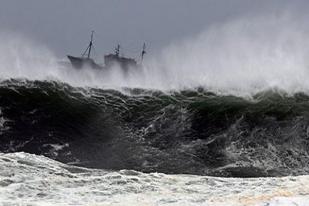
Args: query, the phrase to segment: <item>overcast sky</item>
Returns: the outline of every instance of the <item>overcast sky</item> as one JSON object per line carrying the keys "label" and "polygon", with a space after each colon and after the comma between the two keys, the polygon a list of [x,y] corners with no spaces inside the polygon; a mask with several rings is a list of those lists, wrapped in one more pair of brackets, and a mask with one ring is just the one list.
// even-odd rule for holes
{"label": "overcast sky", "polygon": [[305,0],[191,0],[0,0],[0,31],[13,31],[24,35],[29,38],[47,46],[60,57],[69,54],[80,55],[87,45],[91,29],[95,31],[95,41],[96,53],[100,55],[113,50],[114,46],[118,43],[122,44],[124,54],[135,56],[139,51],[143,42],[146,42],[150,51],[157,51],[172,42],[198,33],[206,29],[211,25],[237,18],[253,15],[262,15],[265,13],[278,13],[288,10],[292,10],[302,13],[308,12],[309,6],[309,1]]}

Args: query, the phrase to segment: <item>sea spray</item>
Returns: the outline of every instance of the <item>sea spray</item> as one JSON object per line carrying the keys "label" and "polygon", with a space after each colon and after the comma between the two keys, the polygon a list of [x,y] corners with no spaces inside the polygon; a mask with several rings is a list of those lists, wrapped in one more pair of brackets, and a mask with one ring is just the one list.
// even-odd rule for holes
{"label": "sea spray", "polygon": [[156,77],[158,82],[164,74],[164,87],[176,89],[180,87],[192,88],[201,86],[210,90],[236,94],[253,93],[267,89],[276,87],[284,90],[288,92],[301,91],[307,91],[309,87],[307,80],[309,76],[308,71],[309,44],[308,32],[305,28],[305,23],[288,15],[280,16],[274,16],[258,17],[246,19],[240,19],[213,26],[209,28],[203,33],[179,43],[166,48],[159,59],[156,59],[153,63],[152,72],[159,68],[163,68],[162,75],[148,75]]}
{"label": "sea spray", "polygon": [[116,67],[104,72],[88,69],[76,70],[67,65],[60,64],[55,55],[45,47],[18,35],[7,32],[0,33],[1,40],[0,53],[0,75],[1,79],[14,78],[25,78],[33,80],[47,80],[52,79],[68,83],[74,86],[83,86],[118,89],[123,87],[157,89],[164,91],[203,88],[217,93],[239,95],[253,95],[258,92],[273,88],[291,93],[298,92],[308,92],[309,84],[307,80],[309,76],[308,68],[309,46],[308,32],[304,20],[291,15],[271,15],[260,17],[241,18],[210,26],[200,34],[169,45],[159,55],[151,56],[151,50],[143,63],[143,68],[133,71],[128,74],[123,73],[121,69]]}

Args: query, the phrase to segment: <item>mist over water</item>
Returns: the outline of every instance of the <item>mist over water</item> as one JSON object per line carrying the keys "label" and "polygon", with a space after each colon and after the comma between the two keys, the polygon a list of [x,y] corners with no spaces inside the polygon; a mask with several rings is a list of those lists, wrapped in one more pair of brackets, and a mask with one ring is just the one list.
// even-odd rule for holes
{"label": "mist over water", "polygon": [[282,14],[236,19],[208,27],[201,33],[183,40],[173,42],[155,56],[149,51],[141,69],[133,70],[126,74],[117,66],[106,72],[89,69],[73,70],[65,56],[60,59],[47,47],[48,43],[40,43],[36,40],[14,32],[0,31],[0,200],[6,204],[50,205],[65,204],[78,205],[101,204],[120,205],[123,201],[128,205],[181,205],[308,205],[309,139],[309,61],[309,27],[303,19],[290,14]]}
{"label": "mist over water", "polygon": [[170,77],[174,76],[173,83],[180,83],[185,86],[202,86],[212,90],[218,90],[230,92],[249,92],[249,93],[276,87],[284,90],[288,92],[293,92],[297,90],[306,91],[308,87],[307,79],[308,75],[308,33],[303,25],[290,17],[284,16],[282,17],[262,17],[251,19],[243,19],[212,27],[195,38],[187,41],[179,46],[174,46],[169,48],[164,51],[163,66],[171,69],[166,69]]}
{"label": "mist over water", "polygon": [[115,68],[107,72],[102,72],[91,70],[76,70],[63,66],[52,52],[47,48],[17,34],[6,32],[0,32],[1,45],[0,50],[0,73],[2,79],[13,78],[26,78],[32,80],[57,80],[69,83],[74,86],[84,86],[110,88],[119,88],[123,87],[157,89],[166,91],[173,90],[193,89],[198,87],[202,87],[210,91],[240,95],[246,95],[274,88],[290,93],[299,92],[308,92],[309,84],[307,80],[309,76],[309,41],[308,36],[309,32],[303,20],[292,15],[285,14],[280,16],[270,15],[263,17],[253,17],[234,20],[220,24],[214,25],[198,35],[173,43],[165,48],[159,55],[152,56],[150,50],[144,65],[143,69],[131,72],[127,76],[123,74],[120,68]]}

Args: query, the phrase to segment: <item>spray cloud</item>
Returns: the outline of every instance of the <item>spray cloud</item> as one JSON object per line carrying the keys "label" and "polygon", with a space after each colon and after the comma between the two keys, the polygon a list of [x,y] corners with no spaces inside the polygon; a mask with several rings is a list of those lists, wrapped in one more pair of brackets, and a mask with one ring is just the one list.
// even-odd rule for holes
{"label": "spray cloud", "polygon": [[133,72],[126,77],[118,67],[106,73],[88,70],[77,71],[70,68],[63,68],[53,54],[46,48],[28,40],[18,35],[5,32],[0,33],[1,44],[0,49],[0,74],[2,79],[11,78],[23,78],[43,80],[48,78],[66,82],[76,86],[91,86],[115,88],[126,87],[135,87],[168,90],[191,89],[198,87],[203,87],[212,91],[237,94],[250,94],[271,88],[278,88],[292,93],[300,91],[308,92],[309,84],[307,80],[309,76],[309,38],[309,32],[304,21],[291,15],[285,14],[280,16],[272,15],[260,17],[243,18],[211,26],[201,34],[166,47],[159,56],[148,57],[142,70]]}

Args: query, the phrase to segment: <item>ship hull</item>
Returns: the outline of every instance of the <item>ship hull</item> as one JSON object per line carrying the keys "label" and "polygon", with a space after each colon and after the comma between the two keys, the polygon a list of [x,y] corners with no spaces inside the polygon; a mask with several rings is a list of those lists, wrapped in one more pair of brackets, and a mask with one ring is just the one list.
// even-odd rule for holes
{"label": "ship hull", "polygon": [[76,57],[68,55],[69,56],[67,56],[71,63],[73,67],[77,69],[81,69],[85,67],[85,68],[89,67],[95,69],[103,69],[104,67],[94,62],[94,60],[90,58]]}

